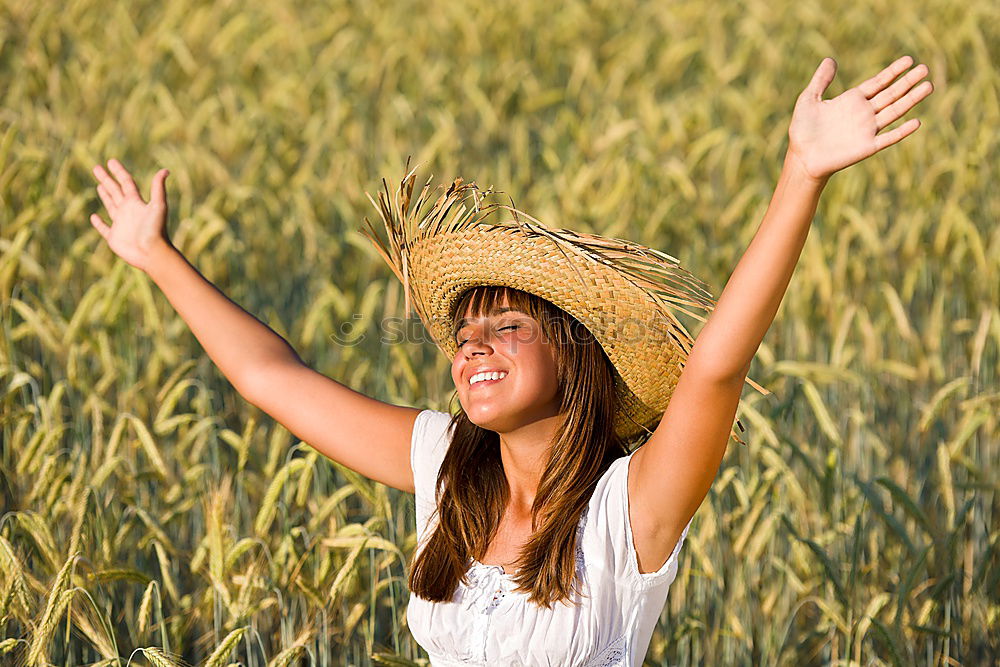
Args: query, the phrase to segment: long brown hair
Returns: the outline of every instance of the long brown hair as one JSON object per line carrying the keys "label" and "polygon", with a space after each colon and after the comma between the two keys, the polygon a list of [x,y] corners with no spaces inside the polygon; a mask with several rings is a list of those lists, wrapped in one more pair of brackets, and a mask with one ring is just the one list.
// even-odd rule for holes
{"label": "long brown hair", "polygon": [[[554,344],[560,399],[560,414],[566,415],[552,442],[531,510],[533,534],[520,551],[514,580],[519,592],[530,593],[529,600],[544,607],[569,599],[579,582],[574,583],[577,526],[600,477],[616,459],[630,452],[629,444],[616,435],[612,424],[615,407],[614,383],[616,371],[600,344],[578,320],[546,300],[526,292],[507,287],[481,286],[466,290],[452,314],[453,331],[457,331],[457,322],[470,307],[474,317],[496,314],[506,296],[509,306],[528,314],[540,323],[545,339]],[[413,562],[408,581],[411,593],[431,601],[450,602],[460,581],[464,581],[472,558],[482,559],[499,526],[509,499],[509,488],[501,460],[499,434],[473,424],[460,405],[450,424],[451,442],[439,470],[435,488],[437,525]]]}

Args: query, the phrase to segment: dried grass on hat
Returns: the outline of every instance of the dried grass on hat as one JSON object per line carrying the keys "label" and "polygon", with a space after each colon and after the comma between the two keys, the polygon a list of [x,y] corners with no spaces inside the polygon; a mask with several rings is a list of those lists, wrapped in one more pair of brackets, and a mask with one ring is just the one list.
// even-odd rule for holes
{"label": "dried grass on hat", "polygon": [[[408,171],[392,196],[384,178],[378,204],[366,193],[381,215],[389,240],[384,245],[367,218],[363,219],[372,233],[362,230],[404,286],[406,314],[414,307],[438,348],[452,361],[458,345],[451,335],[454,309],[464,291],[479,285],[505,286],[535,294],[569,313],[589,329],[602,346],[616,370],[616,433],[627,441],[656,427],[666,408],[694,341],[671,310],[677,310],[703,322],[716,304],[705,284],[684,268],[675,257],[633,242],[558,228],[550,228],[524,212],[486,198],[503,192],[455,179],[428,209],[432,175],[413,201],[416,167]],[[486,221],[496,211],[509,211],[513,219]],[[746,377],[746,381],[763,395],[771,393]],[[733,427],[731,436],[744,445]]]}

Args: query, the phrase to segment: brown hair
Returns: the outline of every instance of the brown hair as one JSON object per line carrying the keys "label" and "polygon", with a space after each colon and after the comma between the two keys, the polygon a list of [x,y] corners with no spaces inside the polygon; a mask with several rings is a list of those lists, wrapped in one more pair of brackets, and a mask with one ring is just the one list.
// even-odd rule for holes
{"label": "brown hair", "polygon": [[[546,300],[526,292],[507,287],[481,286],[467,289],[451,314],[454,329],[469,307],[473,316],[495,315],[506,295],[510,306],[531,316],[540,324],[545,340],[554,343],[560,400],[560,413],[566,417],[554,437],[531,510],[533,533],[520,552],[514,580],[519,592],[530,593],[529,600],[547,608],[570,597],[574,581],[577,526],[600,477],[615,460],[631,451],[613,429],[615,368],[594,336],[578,320]],[[501,460],[499,434],[475,425],[460,406],[450,423],[451,442],[439,470],[435,488],[438,523],[413,562],[408,581],[410,592],[430,601],[451,601],[459,581],[464,581],[471,558],[482,559],[497,530],[509,497],[509,488]],[[457,389],[451,400],[457,403]]]}

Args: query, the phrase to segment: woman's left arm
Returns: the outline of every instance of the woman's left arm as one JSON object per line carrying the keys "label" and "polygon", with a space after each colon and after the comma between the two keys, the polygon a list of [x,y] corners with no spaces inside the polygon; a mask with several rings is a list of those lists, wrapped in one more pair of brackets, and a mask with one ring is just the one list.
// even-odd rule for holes
{"label": "woman's left arm", "polygon": [[921,124],[914,118],[881,135],[876,133],[898,119],[934,90],[929,80],[916,85],[929,71],[925,64],[918,65],[892,85],[888,85],[913,62],[905,55],[870,79],[828,101],[820,98],[834,77],[837,63],[831,58],[825,58],[796,102],[789,127],[789,144],[777,186],[759,228],[733,273],[692,349],[684,372],[696,366],[720,378],[743,380],[752,359],[776,313],[802,249],[822,191],[831,175],[872,155],[912,134]]}
{"label": "woman's left arm", "polygon": [[708,491],[726,449],[738,402],[751,361],[776,313],[802,249],[823,188],[833,173],[860,161],[905,138],[920,126],[913,118],[893,130],[878,134],[934,90],[929,81],[916,85],[929,71],[921,63],[893,83],[914,61],[905,55],[871,78],[832,99],[822,101],[822,95],[836,74],[836,62],[825,57],[796,102],[789,127],[789,143],[779,180],[763,220],[731,276],[695,342],[662,420],[647,443],[633,456],[629,493],[633,531],[641,562],[644,541],[647,562],[662,563]]}

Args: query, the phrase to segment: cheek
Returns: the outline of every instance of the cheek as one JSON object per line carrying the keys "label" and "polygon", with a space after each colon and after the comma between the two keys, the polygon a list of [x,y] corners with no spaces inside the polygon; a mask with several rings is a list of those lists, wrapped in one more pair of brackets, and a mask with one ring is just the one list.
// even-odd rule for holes
{"label": "cheek", "polygon": [[532,372],[532,382],[539,387],[549,389],[556,386],[558,382],[557,375],[557,369],[555,363],[545,349],[537,349],[531,356],[530,361],[524,360],[531,364]]}
{"label": "cheek", "polygon": [[557,367],[553,361],[549,358],[549,363],[548,374],[550,386],[554,388],[558,388],[558,384],[559,382],[558,378]]}

